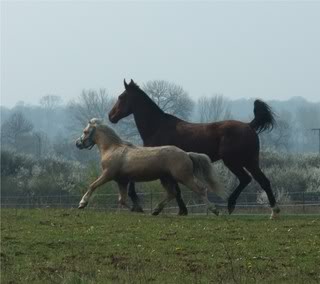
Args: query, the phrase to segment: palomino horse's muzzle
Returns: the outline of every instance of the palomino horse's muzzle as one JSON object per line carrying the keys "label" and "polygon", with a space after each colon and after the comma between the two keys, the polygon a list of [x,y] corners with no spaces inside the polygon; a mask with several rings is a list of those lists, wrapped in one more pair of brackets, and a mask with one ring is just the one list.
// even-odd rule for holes
{"label": "palomino horse's muzzle", "polygon": [[93,128],[88,136],[89,137],[84,138],[84,135],[83,135],[76,140],[76,147],[79,149],[89,149],[90,151],[95,144],[94,140],[93,142],[93,137],[95,130],[94,128]]}

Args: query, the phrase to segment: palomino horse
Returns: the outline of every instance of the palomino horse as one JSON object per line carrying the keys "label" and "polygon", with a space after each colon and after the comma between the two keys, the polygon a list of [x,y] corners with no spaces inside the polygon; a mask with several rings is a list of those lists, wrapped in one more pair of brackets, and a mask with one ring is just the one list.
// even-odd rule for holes
{"label": "palomino horse", "polygon": [[109,127],[103,124],[97,119],[92,119],[84,130],[81,137],[77,139],[76,146],[80,149],[88,148],[90,149],[96,144],[100,151],[101,157],[102,173],[100,177],[89,186],[89,190],[85,193],[80,202],[79,209],[86,207],[91,196],[96,188],[105,183],[112,180],[116,181],[119,187],[119,203],[128,207],[127,202],[127,188],[129,182],[144,181],[149,181],[160,179],[161,183],[167,192],[166,198],[160,202],[154,211],[152,215],[158,215],[167,203],[176,196],[176,191],[177,183],[180,182],[201,196],[210,210],[218,216],[219,212],[215,205],[208,200],[207,195],[207,190],[212,191],[219,195],[223,195],[223,188],[219,183],[209,157],[203,154],[191,153],[187,153],[180,149],[174,146],[150,147],[138,147],[124,141]]}
{"label": "palomino horse", "polygon": [[[212,162],[222,159],[224,163],[230,171],[236,175],[240,182],[237,187],[228,199],[228,210],[230,214],[234,211],[237,199],[241,192],[252,180],[251,176],[255,179],[267,194],[272,211],[271,218],[274,218],[280,212],[271,188],[270,182],[261,170],[259,164],[259,139],[257,134],[269,129],[273,129],[274,121],[273,114],[269,106],[265,103],[259,100],[254,101],[254,119],[249,123],[232,120],[203,124],[201,123],[190,123],[164,112],[132,81],[128,85],[124,80],[125,90],[119,97],[109,114],[109,120],[114,123],[127,116],[133,114],[138,130],[145,146],[153,146],[174,145],[188,152],[192,152],[203,153],[209,156]],[[136,208],[139,208],[137,195],[135,194],[134,184],[130,183],[129,195],[136,204]],[[179,188],[176,188],[178,204],[185,204],[181,198]],[[179,205],[180,209],[180,214],[187,214],[185,206]]]}

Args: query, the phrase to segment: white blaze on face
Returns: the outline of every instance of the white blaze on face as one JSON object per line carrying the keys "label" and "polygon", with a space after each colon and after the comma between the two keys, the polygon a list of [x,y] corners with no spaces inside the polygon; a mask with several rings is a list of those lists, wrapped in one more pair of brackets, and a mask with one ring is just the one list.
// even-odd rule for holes
{"label": "white blaze on face", "polygon": [[102,124],[102,120],[97,118],[92,118],[91,120],[90,118],[89,124],[94,125],[101,125]]}

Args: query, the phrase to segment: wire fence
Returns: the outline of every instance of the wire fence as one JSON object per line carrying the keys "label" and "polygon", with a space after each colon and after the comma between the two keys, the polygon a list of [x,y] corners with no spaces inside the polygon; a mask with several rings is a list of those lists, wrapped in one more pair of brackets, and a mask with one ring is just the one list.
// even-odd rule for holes
{"label": "wire fence", "polygon": [[[48,196],[40,195],[1,196],[1,208],[77,208],[82,196],[70,194],[61,194]],[[320,214],[320,192],[291,192],[279,199],[278,204],[284,214]],[[257,193],[242,193],[237,202],[235,214],[269,214],[270,210],[269,205],[264,195]],[[94,194],[89,202],[88,209],[110,211],[129,210],[118,205],[118,194]],[[203,204],[197,195],[191,192],[187,192],[183,194],[183,198],[188,208],[189,214],[209,214],[205,204]],[[138,193],[143,210],[147,213],[152,212],[160,200],[164,198],[163,193],[150,191],[146,193]],[[165,208],[163,213],[168,214],[176,214],[178,211],[177,203],[173,199]],[[209,199],[216,204],[221,211],[227,211],[227,202],[213,196],[209,196]]]}

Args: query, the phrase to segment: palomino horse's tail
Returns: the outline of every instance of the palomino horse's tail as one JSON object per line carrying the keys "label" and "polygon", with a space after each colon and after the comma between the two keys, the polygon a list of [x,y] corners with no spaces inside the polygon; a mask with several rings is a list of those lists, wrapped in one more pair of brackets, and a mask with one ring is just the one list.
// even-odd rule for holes
{"label": "palomino horse's tail", "polygon": [[264,102],[260,100],[255,100],[254,105],[254,119],[248,124],[254,129],[255,129],[258,134],[266,130],[272,130],[275,124],[274,114],[269,105]]}
{"label": "palomino horse's tail", "polygon": [[226,192],[224,187],[220,182],[217,174],[208,156],[204,154],[189,152],[188,154],[191,159],[193,163],[194,169],[194,173],[195,177],[207,187],[209,191],[213,192],[219,196],[225,198],[226,196]]}

